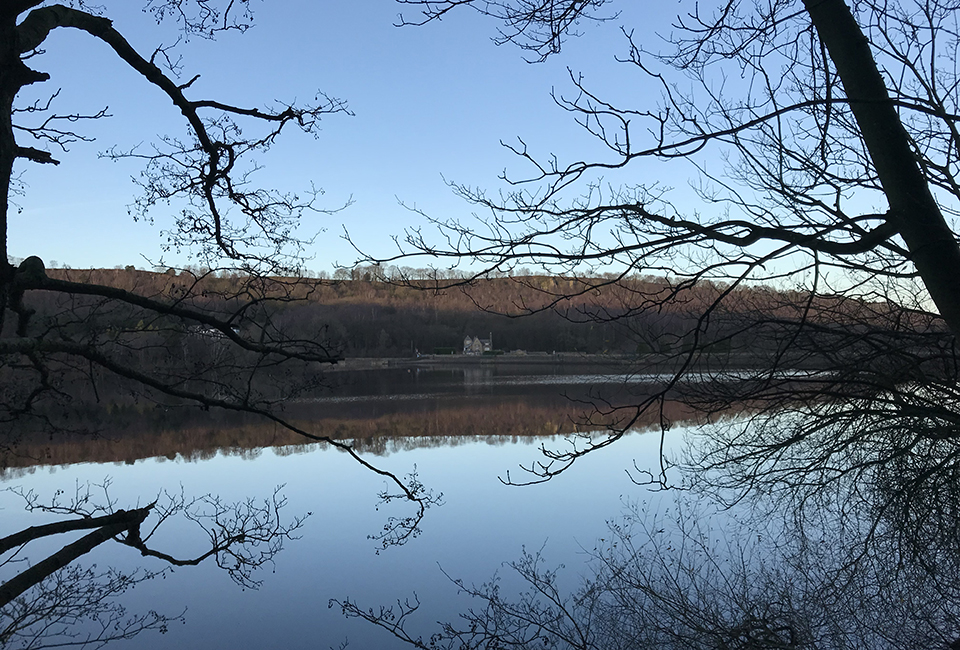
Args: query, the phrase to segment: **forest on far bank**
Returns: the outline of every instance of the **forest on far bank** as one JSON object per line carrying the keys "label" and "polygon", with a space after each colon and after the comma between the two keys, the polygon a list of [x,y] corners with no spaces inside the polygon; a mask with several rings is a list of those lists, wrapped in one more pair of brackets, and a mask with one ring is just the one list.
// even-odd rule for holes
{"label": "forest on far bank", "polygon": [[[269,308],[272,322],[292,338],[325,342],[341,357],[413,357],[419,354],[461,354],[465,336],[491,338],[495,352],[614,354],[677,354],[693,348],[710,353],[757,353],[758,337],[746,331],[765,320],[772,329],[801,318],[829,320],[849,319],[860,324],[882,321],[888,310],[885,302],[869,303],[774,289],[764,285],[730,287],[724,284],[699,281],[696,286],[678,285],[665,278],[645,276],[579,278],[528,274],[478,279],[458,285],[457,276],[425,269],[362,267],[313,278],[252,278],[197,269],[150,272],[129,266],[124,269],[47,269],[51,278],[98,284],[227,314],[240,297],[251,297]],[[99,327],[165,331],[163,314],[150,321],[122,322],[123,314],[104,313]],[[34,306],[39,312],[60,312],[64,305],[44,304],[42,300]],[[683,295],[683,300],[665,300],[670,295]]]}

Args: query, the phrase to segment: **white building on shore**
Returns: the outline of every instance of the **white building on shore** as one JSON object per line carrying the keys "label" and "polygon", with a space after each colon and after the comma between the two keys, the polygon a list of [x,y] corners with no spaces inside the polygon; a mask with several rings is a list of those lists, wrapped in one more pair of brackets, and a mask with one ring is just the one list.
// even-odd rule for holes
{"label": "white building on shore", "polygon": [[472,337],[469,335],[465,336],[463,347],[463,355],[481,355],[486,352],[493,352],[492,337],[492,332],[487,339],[482,339],[479,337]]}

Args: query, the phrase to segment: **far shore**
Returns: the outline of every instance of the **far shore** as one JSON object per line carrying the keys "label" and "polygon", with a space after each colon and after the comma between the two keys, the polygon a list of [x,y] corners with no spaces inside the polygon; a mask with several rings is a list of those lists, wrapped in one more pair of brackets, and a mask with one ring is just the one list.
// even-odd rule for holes
{"label": "far shore", "polygon": [[[677,367],[684,362],[685,354],[648,354],[638,355],[616,354],[591,354],[572,352],[539,353],[535,352],[523,353],[514,352],[496,355],[428,354],[412,357],[379,358],[375,357],[351,357],[340,361],[328,370],[349,371],[421,367],[504,366],[583,366],[631,369]],[[716,360],[724,366],[744,369],[756,367],[759,360],[755,355],[742,354],[738,355],[716,355]]]}
{"label": "far shore", "polygon": [[442,366],[489,365],[541,365],[546,366],[562,364],[581,365],[620,365],[638,362],[637,356],[619,355],[585,354],[570,352],[561,353],[508,353],[496,355],[428,354],[418,356],[385,358],[369,357],[351,357],[340,361],[330,370],[365,370],[387,368],[398,368]]}

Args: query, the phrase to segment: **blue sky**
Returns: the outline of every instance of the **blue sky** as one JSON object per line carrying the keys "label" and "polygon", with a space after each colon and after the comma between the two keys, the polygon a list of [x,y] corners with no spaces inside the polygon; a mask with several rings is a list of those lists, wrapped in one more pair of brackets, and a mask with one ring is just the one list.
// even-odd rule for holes
{"label": "blue sky", "polygon": [[[627,50],[620,26],[646,30],[643,41],[652,42],[655,31],[665,31],[680,6],[671,1],[652,8],[617,7],[634,13],[606,23],[586,25],[584,37],[569,41],[563,53],[542,64],[527,64],[518,48],[492,44],[497,24],[467,9],[426,27],[394,27],[400,7],[391,0],[329,0],[321,2],[255,3],[257,26],[243,35],[229,34],[214,42],[195,39],[181,46],[185,79],[200,73],[190,98],[213,98],[239,105],[262,106],[273,100],[310,99],[317,89],[346,100],[356,116],[329,116],[317,140],[292,131],[262,160],[261,185],[296,190],[315,184],[326,191],[320,207],[333,208],[353,200],[349,208],[332,215],[307,215],[304,233],[324,229],[310,252],[314,271],[353,263],[358,256],[341,237],[344,227],[367,252],[382,256],[392,250],[390,236],[423,222],[398,204],[398,199],[437,217],[468,218],[473,209],[451,193],[443,178],[497,191],[502,170],[519,177],[529,169],[499,144],[521,136],[537,155],[557,154],[562,162],[591,157],[600,149],[550,98],[550,90],[569,91],[568,67],[584,75],[590,87],[636,105],[656,103],[657,93],[636,73],[613,59]],[[112,119],[78,126],[98,140],[73,145],[58,167],[21,164],[26,193],[16,199],[22,211],[9,228],[9,248],[13,256],[39,255],[48,262],[80,268],[134,264],[143,268],[160,258],[167,215],[156,207],[152,223],[134,222],[125,209],[137,193],[130,177],[139,173],[139,164],[98,159],[97,153],[115,145],[125,149],[165,134],[183,135],[183,122],[168,100],[126,68],[107,47],[74,30],[58,30],[31,64],[51,74],[52,80],[23,92],[24,101],[62,88],[57,106],[64,112],[95,111],[108,106]],[[113,23],[142,54],[176,39],[174,24],[157,26],[134,2],[104,2]],[[689,169],[645,168],[631,168],[636,181],[659,181],[682,186],[688,181]],[[185,256],[166,255],[165,262],[176,266],[190,262]]]}

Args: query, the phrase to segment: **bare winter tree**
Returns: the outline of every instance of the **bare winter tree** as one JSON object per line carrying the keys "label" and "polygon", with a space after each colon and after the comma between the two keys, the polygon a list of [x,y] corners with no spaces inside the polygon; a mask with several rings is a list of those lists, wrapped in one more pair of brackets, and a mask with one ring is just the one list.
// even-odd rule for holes
{"label": "bare winter tree", "polygon": [[[871,475],[900,461],[932,469],[952,466],[957,441],[956,335],[960,330],[960,247],[949,223],[960,207],[957,150],[956,7],[942,2],[877,3],[814,0],[781,3],[723,2],[688,6],[664,38],[668,51],[654,51],[625,24],[625,82],[648,80],[661,88],[659,104],[621,107],[595,94],[578,74],[571,74],[572,95],[556,94],[556,102],[609,150],[608,159],[574,163],[539,158],[522,144],[510,148],[535,171],[526,179],[507,178],[514,191],[497,198],[462,184],[452,188],[492,216],[482,222],[434,221],[450,248],[438,245],[422,229],[407,232],[403,256],[428,255],[453,264],[466,259],[481,268],[476,277],[525,264],[550,271],[569,281],[544,291],[541,303],[514,305],[515,313],[555,308],[574,318],[620,320],[629,328],[644,315],[674,313],[674,374],[662,392],[627,409],[607,435],[593,438],[573,452],[558,450],[533,468],[534,480],[562,472],[578,455],[614,442],[645,410],[658,408],[667,393],[682,388],[686,399],[713,413],[747,402],[760,414],[741,429],[729,427],[695,463],[718,471],[725,488],[754,485],[760,478],[785,488]],[[613,17],[612,2],[409,2],[417,11],[402,22],[426,24],[463,5],[503,22],[502,38],[543,56],[556,52],[576,23]],[[621,179],[644,158],[691,165],[700,177],[694,188],[700,206],[682,205],[654,180],[640,178],[617,190],[602,189],[595,179],[614,169]],[[601,291],[617,295],[622,308],[584,309],[585,300]],[[917,466],[900,478],[924,483],[931,473]],[[656,284],[631,281],[638,275],[666,277]],[[469,279],[445,283],[469,288]]]}
{"label": "bare winter tree", "polygon": [[[208,269],[228,264],[246,274],[232,294],[217,291],[197,278],[163,287],[121,289],[48,273],[40,257],[29,257],[16,268],[9,262],[4,235],[3,264],[3,334],[4,370],[17,373],[18,394],[5,401],[5,420],[16,421],[33,414],[36,401],[56,392],[63,367],[51,368],[52,358],[63,366],[95,368],[172,396],[215,404],[219,395],[233,397],[243,390],[238,383],[231,391],[206,377],[188,387],[189,372],[173,376],[131,362],[130,353],[159,346],[137,346],[132,329],[207,336],[270,367],[285,363],[333,363],[338,356],[321,341],[286,341],[273,325],[266,304],[291,298],[289,281],[265,287],[266,275],[295,271],[300,244],[294,232],[300,213],[313,207],[312,195],[305,200],[250,185],[248,158],[265,149],[292,124],[311,133],[322,115],[347,111],[343,102],[320,95],[313,106],[283,106],[271,111],[234,106],[207,99],[187,99],[191,82],[179,83],[174,66],[165,71],[157,64],[171,61],[169,50],[159,49],[144,57],[104,18],[80,3],[75,6],[14,2],[4,6],[3,110],[2,176],[4,228],[12,216],[10,200],[15,164],[56,164],[55,151],[85,136],[70,125],[104,116],[57,113],[52,103],[17,105],[17,94],[26,86],[46,81],[49,75],[31,69],[28,62],[55,29],[77,29],[110,47],[119,59],[142,77],[144,84],[158,87],[184,116],[187,138],[167,138],[147,151],[113,152],[109,155],[142,158],[147,163],[136,208],[144,212],[160,202],[183,201],[180,216],[170,236],[172,247],[192,246]],[[177,20],[185,33],[211,37],[224,30],[249,28],[251,17],[247,4],[152,2],[146,7],[161,19]],[[238,119],[265,125],[257,136],[241,136]],[[253,406],[257,397],[247,381],[248,401],[220,399],[243,408]],[[215,300],[199,301],[201,290]],[[22,144],[23,139],[47,149]]]}
{"label": "bare winter tree", "polygon": [[[956,600],[958,502],[955,487],[960,447],[957,338],[960,331],[960,244],[952,222],[960,208],[958,173],[958,6],[948,2],[810,0],[767,2],[724,1],[684,5],[660,51],[625,23],[624,85],[650,81],[660,89],[660,102],[625,106],[592,90],[587,79],[571,73],[572,93],[555,95],[555,101],[606,148],[607,158],[567,163],[531,152],[522,141],[510,149],[534,170],[526,178],[504,178],[513,190],[496,197],[467,185],[452,188],[490,217],[478,221],[432,220],[442,236],[408,230],[399,255],[379,263],[425,254],[454,266],[468,259],[479,277],[528,264],[567,280],[543,291],[541,302],[512,305],[513,314],[553,308],[575,319],[619,320],[648,343],[650,315],[673,314],[672,372],[660,393],[613,412],[615,424],[605,435],[588,434],[571,449],[547,450],[545,459],[529,468],[535,482],[565,471],[578,457],[614,443],[644,414],[674,394],[713,415],[748,408],[751,416],[700,429],[687,455],[669,457],[645,482],[667,484],[672,463],[694,470],[686,475],[730,505],[748,497],[789,518],[801,533],[824,523],[844,531],[845,558],[833,567],[868,567],[872,557],[897,564],[893,576],[924,575],[949,609]],[[496,2],[404,0],[414,10],[400,22],[426,25],[463,6],[501,22],[500,41],[515,43],[538,59],[557,53],[575,25],[616,16],[614,2]],[[628,177],[646,159],[693,167],[695,205],[651,179]],[[731,640],[710,647],[822,647],[777,636],[767,645]],[[621,308],[590,306],[591,296],[618,295]],[[605,173],[629,179],[617,190],[597,181]],[[545,583],[538,572],[521,572],[537,590]],[[939,641],[955,638],[956,622],[951,619]],[[470,292],[470,278],[444,283]],[[566,615],[559,601],[542,616]],[[663,276],[662,283],[636,282],[637,276]],[[595,647],[565,640],[560,647]]]}
{"label": "bare winter tree", "polygon": [[[147,400],[169,408],[190,406],[223,409],[268,419],[307,438],[334,444],[386,479],[400,497],[413,501],[417,516],[399,519],[384,539],[396,542],[410,534],[425,502],[419,488],[368,464],[346,443],[315,434],[283,417],[280,404],[318,385],[323,367],[340,359],[322,332],[292,335],[284,316],[286,308],[309,294],[313,285],[300,274],[304,241],[297,226],[304,212],[320,211],[317,189],[296,194],[255,186],[256,156],[269,149],[280,135],[295,128],[312,135],[323,117],[349,111],[343,101],[318,93],[313,103],[256,108],[192,95],[195,77],[184,77],[184,63],[170,46],[142,51],[115,28],[104,8],[81,1],[65,3],[0,1],[0,165],[2,249],[0,257],[0,417],[4,447],[15,453],[18,436],[97,427],[89,412],[98,405]],[[52,33],[68,29],[81,32],[137,75],[144,87],[160,91],[182,117],[186,134],[130,150],[107,149],[106,156],[142,160],[141,192],[132,209],[141,216],[160,204],[176,211],[176,223],[168,234],[170,249],[188,249],[203,266],[190,272],[139,275],[131,269],[123,282],[103,272],[49,271],[40,257],[31,256],[14,266],[7,250],[8,225],[16,216],[11,194],[24,189],[16,182],[22,166],[58,164],[57,157],[72,142],[87,139],[81,128],[85,120],[105,118],[105,111],[90,115],[58,110],[55,91],[48,101],[28,102],[19,97],[24,88],[46,82],[51,76],[34,68]],[[150,0],[144,6],[146,17],[175,24],[181,38],[214,38],[224,32],[248,30],[253,20],[250,2]]]}

